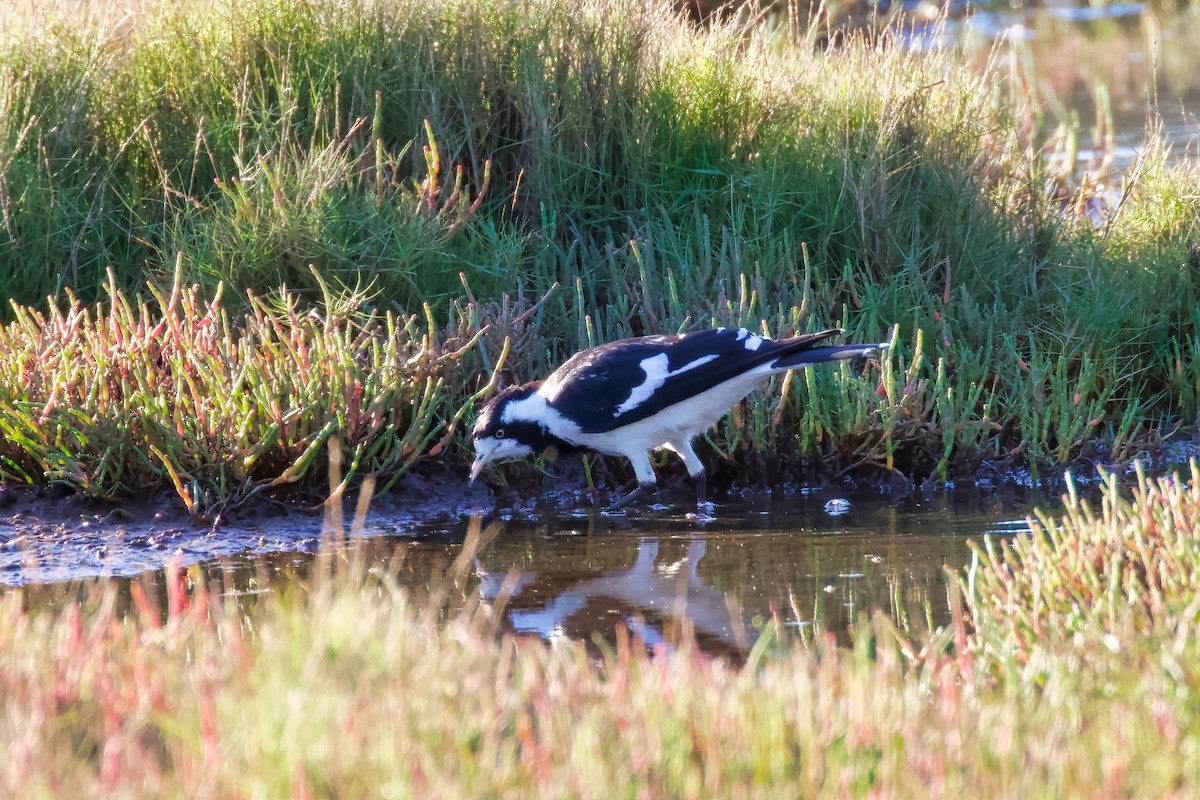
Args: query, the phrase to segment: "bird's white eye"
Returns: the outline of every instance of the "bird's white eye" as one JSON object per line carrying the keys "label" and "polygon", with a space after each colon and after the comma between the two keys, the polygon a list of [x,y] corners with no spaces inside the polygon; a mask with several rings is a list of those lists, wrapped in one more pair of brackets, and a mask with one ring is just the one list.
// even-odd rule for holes
{"label": "bird's white eye", "polygon": [[503,428],[497,430],[494,434],[495,438],[505,438],[505,432]]}

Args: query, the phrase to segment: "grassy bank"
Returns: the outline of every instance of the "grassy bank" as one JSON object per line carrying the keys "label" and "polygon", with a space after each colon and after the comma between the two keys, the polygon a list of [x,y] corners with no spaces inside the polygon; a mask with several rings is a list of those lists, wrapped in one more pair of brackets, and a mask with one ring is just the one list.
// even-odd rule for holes
{"label": "grassy bank", "polygon": [[[390,477],[424,456],[463,458],[441,435],[492,374],[509,339],[502,381],[537,377],[578,347],[627,335],[732,323],[780,334],[841,324],[851,340],[879,340],[899,325],[893,360],[854,372],[814,371],[790,380],[718,427],[704,456],[719,472],[737,462],[744,480],[882,473],[894,468],[917,479],[969,474],[984,460],[1039,469],[1080,459],[1125,460],[1200,414],[1196,271],[1200,238],[1195,169],[1152,154],[1131,177],[1125,198],[1096,225],[1047,190],[1023,105],[948,54],[911,55],[897,47],[821,50],[795,25],[729,23],[699,32],[661,7],[610,3],[372,0],[214,3],[93,5],[69,15],[55,3],[29,3],[0,36],[0,293],[19,302],[6,325],[3,480],[65,483],[102,497],[173,484],[190,507],[208,512],[268,482],[304,483],[303,453],[331,439],[345,443],[343,462]],[[186,341],[176,361],[142,357],[120,344],[139,326],[155,338],[209,318],[215,339]],[[397,409],[398,432],[354,431],[331,397],[359,382],[365,401]],[[340,336],[328,383],[292,387],[303,360],[277,343],[315,341]],[[96,383],[85,375],[100,360],[113,369],[163,375],[188,389]],[[200,286],[190,307],[168,305],[173,286]],[[427,364],[397,366],[389,354],[422,352]],[[57,339],[36,314],[65,319]],[[166,451],[162,429],[189,441]],[[62,405],[69,391],[84,392],[82,407]],[[211,402],[223,410],[197,417],[194,408]]]}
{"label": "grassy bank", "polygon": [[[135,589],[131,598],[102,583],[91,588],[84,603],[25,611],[21,591],[0,596],[0,745],[11,756],[0,762],[0,788],[25,797],[46,796],[510,796],[913,796],[1193,796],[1200,787],[1196,763],[1197,662],[1195,579],[1199,568],[1200,474],[1185,483],[1143,481],[1132,501],[1108,486],[1098,509],[1071,502],[1063,519],[1047,520],[959,577],[954,625],[926,640],[909,640],[883,617],[861,624],[851,648],[779,640],[769,627],[740,669],[705,657],[684,642],[672,657],[653,658],[622,633],[597,663],[580,643],[521,641],[495,634],[496,610],[481,609],[452,572],[419,603],[389,578],[353,567],[354,553],[328,553],[317,578],[252,602],[171,572],[164,597]],[[457,567],[470,564],[470,545]]]}

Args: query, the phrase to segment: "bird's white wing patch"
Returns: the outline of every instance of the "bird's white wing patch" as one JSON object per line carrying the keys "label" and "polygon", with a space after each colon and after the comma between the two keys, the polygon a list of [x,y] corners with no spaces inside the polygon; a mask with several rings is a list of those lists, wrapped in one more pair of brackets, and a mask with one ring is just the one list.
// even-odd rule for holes
{"label": "bird's white wing patch", "polygon": [[568,441],[574,441],[579,431],[579,426],[564,416],[548,404],[547,398],[536,391],[528,397],[510,402],[505,406],[500,419],[505,423],[515,421],[531,422],[541,425],[554,435]]}
{"label": "bird's white wing patch", "polygon": [[753,333],[745,328],[739,328],[737,332],[736,341],[744,342],[745,349],[749,351],[756,351],[767,338]]}
{"label": "bird's white wing patch", "polygon": [[632,389],[628,398],[616,408],[614,416],[619,416],[632,410],[650,398],[668,379],[704,365],[716,359],[718,355],[712,354],[696,359],[673,371],[669,369],[669,362],[667,354],[661,353],[642,360],[639,365],[646,375],[645,381]]}

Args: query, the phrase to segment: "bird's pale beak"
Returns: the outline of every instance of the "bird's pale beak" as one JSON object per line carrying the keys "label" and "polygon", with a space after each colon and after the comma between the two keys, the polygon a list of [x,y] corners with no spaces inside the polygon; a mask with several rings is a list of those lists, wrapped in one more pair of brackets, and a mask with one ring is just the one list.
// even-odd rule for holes
{"label": "bird's pale beak", "polygon": [[473,484],[484,467],[486,462],[481,458],[476,458],[472,465],[469,478],[469,485]]}

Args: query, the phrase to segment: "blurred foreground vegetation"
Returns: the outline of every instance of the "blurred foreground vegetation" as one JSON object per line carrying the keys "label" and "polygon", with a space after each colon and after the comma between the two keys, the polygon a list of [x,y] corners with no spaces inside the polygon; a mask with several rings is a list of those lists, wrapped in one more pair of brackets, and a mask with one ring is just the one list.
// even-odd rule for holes
{"label": "blurred foreground vegetation", "polygon": [[140,581],[124,594],[110,581],[72,588],[83,601],[27,606],[21,590],[0,595],[0,749],[0,788],[7,796],[154,797],[538,796],[543,797],[682,796],[1194,796],[1200,789],[1196,758],[1200,638],[1194,635],[1200,567],[1200,472],[1186,482],[1143,479],[1131,499],[1109,482],[1097,507],[1071,500],[1062,519],[1043,519],[1029,536],[985,547],[974,565],[951,581],[952,625],[914,638],[885,615],[862,619],[848,649],[822,637],[808,644],[789,638],[778,620],[768,622],[743,665],[707,658],[685,634],[673,651],[649,652],[620,628],[596,660],[582,644],[562,639],[555,646],[496,633],[502,610],[482,602],[463,579],[482,537],[476,528],[457,563],[418,600],[386,570],[367,569],[356,550],[329,545],[309,580],[252,599],[202,582],[202,573],[168,569],[163,593]]}

